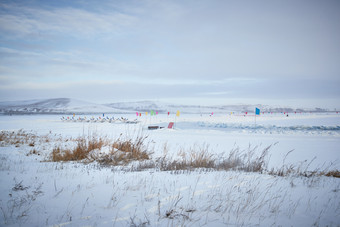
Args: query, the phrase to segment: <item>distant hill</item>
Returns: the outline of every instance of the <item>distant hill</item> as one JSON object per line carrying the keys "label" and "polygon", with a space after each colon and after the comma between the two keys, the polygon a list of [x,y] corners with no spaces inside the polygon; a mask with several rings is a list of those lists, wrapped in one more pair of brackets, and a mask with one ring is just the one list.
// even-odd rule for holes
{"label": "distant hill", "polygon": [[246,112],[253,113],[256,107],[266,112],[326,112],[329,110],[317,108],[313,109],[309,109],[284,107],[276,106],[276,107],[265,105],[260,104],[254,105],[245,104],[231,105],[211,105],[207,106],[203,105],[179,105],[160,102],[144,101],[139,101],[137,102],[121,102],[106,104],[106,106],[122,110],[129,110],[141,112],[147,112],[151,110],[157,111],[161,113],[174,112],[179,110],[183,113],[193,113],[198,114],[200,113],[209,114],[213,112],[216,113],[229,113],[231,112],[242,113]]}
{"label": "distant hill", "polygon": [[31,100],[18,101],[10,102],[0,102],[0,113],[15,114],[50,114],[61,113],[65,114],[72,113],[84,114],[93,113],[121,113],[121,111],[117,109],[104,105],[92,103],[74,99],[64,98],[59,98],[55,99]]}
{"label": "distant hill", "polygon": [[[222,113],[229,112],[245,112],[250,111],[255,109],[255,105],[236,105],[214,106],[188,105],[178,105],[159,102],[145,101],[140,101],[138,102],[122,102],[106,104],[106,105],[117,109],[124,110],[133,110],[141,112],[147,112],[153,110],[160,112],[160,113],[175,112],[179,110],[183,113],[213,113],[211,112],[217,113],[224,112]],[[262,105],[257,105],[257,107],[262,108]]]}
{"label": "distant hill", "polygon": [[255,107],[260,108],[262,112],[311,112],[327,112],[327,110],[318,108],[312,110],[310,109],[303,109],[301,108],[297,109],[286,107],[272,107],[259,104],[257,105],[247,105],[243,104],[237,105],[213,105],[209,106],[191,105],[178,105],[160,102],[145,101],[131,102],[121,102],[105,104],[99,104],[68,98],[59,98],[55,99],[28,100],[7,102],[0,102],[0,113],[5,114],[71,114],[75,113],[80,114],[103,113],[127,113],[156,111],[160,113],[175,112],[179,110],[183,113],[208,114],[213,113],[228,113],[232,112],[241,113],[247,112],[251,113],[255,111]]}

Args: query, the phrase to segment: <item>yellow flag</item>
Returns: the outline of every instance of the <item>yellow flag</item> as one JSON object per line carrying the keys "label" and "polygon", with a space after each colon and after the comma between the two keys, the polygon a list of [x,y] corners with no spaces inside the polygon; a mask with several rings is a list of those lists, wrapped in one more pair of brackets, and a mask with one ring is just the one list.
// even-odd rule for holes
{"label": "yellow flag", "polygon": [[179,117],[180,115],[180,111],[177,111],[176,116]]}
{"label": "yellow flag", "polygon": [[146,117],[148,114],[148,112],[145,112]]}

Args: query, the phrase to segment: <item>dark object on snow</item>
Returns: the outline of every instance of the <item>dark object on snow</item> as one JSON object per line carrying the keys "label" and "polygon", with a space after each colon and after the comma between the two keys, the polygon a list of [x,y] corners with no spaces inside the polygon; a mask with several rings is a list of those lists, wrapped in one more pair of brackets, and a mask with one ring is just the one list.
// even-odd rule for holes
{"label": "dark object on snow", "polygon": [[165,127],[155,126],[148,126],[148,130],[153,130],[162,129]]}

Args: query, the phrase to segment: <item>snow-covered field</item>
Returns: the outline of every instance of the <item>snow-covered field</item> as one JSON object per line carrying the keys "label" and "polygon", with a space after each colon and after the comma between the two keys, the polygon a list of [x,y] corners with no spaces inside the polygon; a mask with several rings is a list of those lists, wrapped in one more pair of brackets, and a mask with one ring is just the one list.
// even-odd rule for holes
{"label": "snow-covered field", "polygon": [[[66,122],[59,120],[63,115],[0,115],[0,129],[4,132],[17,132],[21,129],[34,136],[34,143],[7,143],[1,140],[0,155],[0,225],[13,226],[203,226],[340,226],[340,178],[314,175],[308,177],[295,174],[280,176],[270,174],[269,170],[292,166],[298,168],[302,172],[340,170],[340,114],[292,113],[287,117],[283,114],[265,114],[257,117],[251,116],[219,114],[209,115],[183,114],[179,117],[163,114],[139,117],[139,124],[111,123]],[[260,172],[231,171],[197,168],[192,170],[164,171],[154,168],[132,171],[128,164],[124,168],[100,165],[95,162],[87,164],[80,162],[49,162],[52,149],[58,146],[73,147],[72,139],[94,133],[102,137],[113,138],[133,138],[140,135],[147,136],[146,146],[153,160],[163,157],[165,152],[173,159],[180,158],[184,151],[205,149],[216,157],[221,157],[236,149],[242,152],[252,151],[259,156],[266,147],[272,145],[269,150],[267,171]],[[158,130],[146,130],[149,125],[166,127]],[[171,121],[175,122],[175,129],[167,129],[167,124]],[[137,115],[117,115],[133,120]],[[104,147],[101,152],[105,152],[110,148]]]}

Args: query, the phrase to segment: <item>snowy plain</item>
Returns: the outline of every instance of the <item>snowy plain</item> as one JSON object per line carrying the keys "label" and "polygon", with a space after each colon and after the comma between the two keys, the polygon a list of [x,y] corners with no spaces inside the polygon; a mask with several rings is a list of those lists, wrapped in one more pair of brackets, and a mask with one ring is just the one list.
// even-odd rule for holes
{"label": "snowy plain", "polygon": [[[256,117],[244,114],[217,114],[212,115],[206,114],[183,114],[179,116],[163,114],[138,117],[134,114],[109,114],[109,117],[122,117],[139,120],[139,124],[84,122],[66,122],[61,120],[62,115],[0,115],[1,131],[14,131],[23,130],[48,139],[36,141],[33,147],[26,144],[18,146],[2,143],[0,149],[0,204],[1,210],[0,225],[13,226],[254,226],[340,226],[340,178],[317,176],[308,177],[291,175],[277,176],[266,173],[198,169],[187,171],[160,171],[152,168],[140,171],[131,171],[94,163],[86,164],[79,162],[53,162],[47,161],[54,147],[64,143],[61,138],[76,138],[95,133],[103,137],[114,138],[121,136],[131,138],[141,135],[147,136],[147,143],[153,160],[164,156],[165,145],[169,156],[176,159],[180,152],[205,147],[216,156],[226,154],[236,148],[242,151],[253,150],[259,154],[269,145],[268,169],[279,168],[285,165],[299,166],[309,171],[320,170],[340,170],[340,115],[335,113],[290,113],[288,117],[282,113],[270,114],[266,113]],[[158,130],[146,130],[150,124],[165,127]],[[175,122],[175,129],[167,129],[168,122]],[[32,154],[32,149],[36,150],[40,155]]]}

